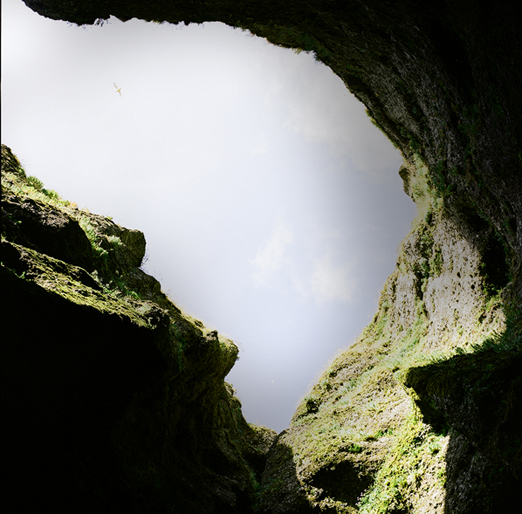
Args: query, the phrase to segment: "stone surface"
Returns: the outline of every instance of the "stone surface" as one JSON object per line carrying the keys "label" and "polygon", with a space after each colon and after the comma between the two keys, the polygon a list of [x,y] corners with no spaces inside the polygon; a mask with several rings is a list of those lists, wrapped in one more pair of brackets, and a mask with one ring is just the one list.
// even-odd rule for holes
{"label": "stone surface", "polygon": [[[88,477],[85,499],[103,504],[104,487],[116,480],[127,493],[117,496],[144,511],[167,512],[166,499],[175,497],[184,512],[248,512],[249,508],[265,513],[331,512],[476,514],[514,511],[511,504],[520,476],[519,425],[514,408],[520,401],[519,355],[522,350],[522,73],[522,38],[516,1],[437,0],[418,7],[408,0],[288,1],[265,0],[143,1],[23,0],[41,15],[82,24],[111,16],[174,22],[220,21],[249,31],[279,45],[310,51],[337,74],[367,108],[369,114],[406,158],[400,172],[406,191],[419,206],[419,216],[398,257],[397,266],[384,287],[376,315],[355,345],[337,358],[298,407],[291,424],[271,448],[261,482],[253,504],[241,459],[257,431],[238,438],[212,424],[231,401],[225,386],[212,387],[210,397],[203,393],[208,384],[202,363],[214,355],[215,338],[178,319],[176,308],[160,302],[161,307],[178,320],[174,324],[175,339],[188,345],[177,355],[165,339],[157,345],[165,361],[179,365],[200,370],[173,393],[176,408],[168,415],[154,407],[153,398],[171,398],[163,393],[142,393],[115,432],[126,445],[119,455],[130,482],[120,481],[112,471],[97,475],[89,463],[77,477]],[[158,298],[159,286],[136,272],[139,250],[127,262],[116,248],[120,235],[109,232],[95,240],[100,288],[119,283],[110,267],[124,263],[126,282],[147,301]],[[42,283],[45,270],[60,268],[54,259],[37,257],[36,247],[21,249],[11,240],[12,271],[20,299]],[[156,467],[166,454],[186,470],[183,476],[169,467]],[[150,323],[122,305],[110,304],[139,323]],[[111,452],[102,444],[96,458],[112,462]],[[218,362],[221,370],[231,364],[233,352]],[[126,486],[140,484],[131,502]],[[182,414],[188,412],[213,412],[210,418]],[[81,305],[79,293],[68,293],[71,300]],[[185,454],[171,442],[184,440]],[[274,435],[267,434],[261,452]],[[235,446],[243,450],[231,454],[227,449]]]}
{"label": "stone surface", "polygon": [[234,343],[205,328],[202,323],[183,314],[162,292],[157,281],[137,268],[144,254],[145,240],[143,234],[120,227],[108,219],[76,209],[56,195],[31,187],[22,170],[8,165],[17,161],[8,148],[2,145],[2,265],[0,269],[2,284],[1,364],[2,368],[2,467],[6,470],[4,502],[24,511],[83,512],[234,512],[243,514],[252,510],[257,476],[263,471],[268,447],[277,434],[268,429],[248,425],[241,414],[241,404],[224,378],[236,361],[238,350]]}

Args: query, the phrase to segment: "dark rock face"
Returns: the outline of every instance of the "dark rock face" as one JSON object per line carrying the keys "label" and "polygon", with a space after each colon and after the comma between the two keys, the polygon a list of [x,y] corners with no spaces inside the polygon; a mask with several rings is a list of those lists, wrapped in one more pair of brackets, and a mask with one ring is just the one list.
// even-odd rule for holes
{"label": "dark rock face", "polygon": [[14,242],[27,246],[46,254],[82,267],[89,269],[92,262],[92,247],[85,233],[81,228],[77,221],[63,214],[56,212],[49,212],[33,199],[28,199],[19,203],[4,199],[3,204],[3,210],[2,227],[6,236]]}
{"label": "dark rock face", "polygon": [[[205,2],[154,0],[102,0],[95,2],[52,0],[23,0],[41,15],[83,24],[114,15],[125,21],[133,17],[171,23],[217,21],[246,29],[276,44],[311,51],[338,75],[367,108],[370,116],[402,152],[406,162],[400,171],[407,193],[420,205],[422,216],[403,246],[394,272],[383,289],[377,314],[355,346],[339,357],[303,401],[290,425],[270,451],[256,507],[259,512],[352,512],[483,513],[508,511],[521,474],[519,413],[522,289],[522,42],[517,1],[437,0],[420,6],[407,0],[287,1],[210,0]],[[175,418],[169,417],[161,427],[186,427],[178,430],[198,462],[185,475],[163,474],[161,484],[175,483],[177,500],[186,512],[217,512],[225,505],[246,509],[245,496],[230,497],[230,491],[245,490],[230,468],[231,457],[223,458],[223,438],[208,444],[208,431],[196,415],[180,426],[181,409]],[[127,267],[127,283],[151,300],[160,290],[151,280],[146,288],[139,272]],[[128,453],[144,465],[163,443],[144,445],[136,435]],[[203,359],[212,337],[193,336],[183,359]],[[210,464],[223,474],[204,474],[214,486],[202,511],[191,501],[210,490],[201,482],[201,468]],[[171,497],[154,489],[149,475],[148,488],[140,488],[142,510],[159,510],[150,498]],[[199,379],[181,389],[198,405],[223,405],[206,400]],[[132,411],[143,435],[155,411],[138,401]],[[459,347],[465,354],[428,365],[420,361],[435,352],[455,352]],[[109,263],[127,259],[101,237],[98,246],[109,254]],[[503,356],[473,351],[487,338]],[[23,257],[13,271],[39,276]],[[99,267],[99,275],[107,282],[111,277],[110,266]],[[32,241],[31,250],[55,252]],[[22,236],[7,222],[13,242]],[[12,263],[21,250],[11,246]],[[168,345],[160,344],[164,358]],[[128,262],[137,263],[139,252]]]}
{"label": "dark rock face", "polygon": [[303,485],[298,480],[293,457],[293,449],[285,442],[285,431],[283,431],[274,442],[267,456],[268,465],[263,476],[261,499],[256,513],[265,514],[300,513],[304,514],[318,512],[320,511],[309,504]]}
{"label": "dark rock face", "polygon": [[49,195],[33,188],[9,149],[2,145],[2,264],[0,271],[2,287],[0,328],[2,379],[2,458],[5,505],[16,505],[16,511],[91,512],[235,512],[239,514],[251,511],[257,474],[262,473],[268,449],[276,434],[268,429],[248,425],[241,414],[241,404],[224,378],[236,360],[238,348],[215,331],[207,331],[202,323],[182,314],[162,293],[158,282],[138,268],[145,250],[144,234],[122,228],[105,218],[76,209],[55,194]]}
{"label": "dark rock face", "polygon": [[[475,503],[474,509],[479,512],[479,503],[493,505],[499,511],[509,511],[511,506],[516,505],[518,496],[516,482],[522,467],[522,392],[522,353],[516,351],[496,352],[492,349],[469,355],[457,355],[444,362],[411,369],[406,376],[405,385],[414,389],[418,396],[417,403],[426,420],[435,427],[450,426],[455,433],[448,452],[449,473],[487,477],[489,483],[473,494],[473,498],[465,501],[458,496],[469,495],[468,488],[458,486],[462,477],[455,476],[449,482],[447,501],[447,512],[463,512],[462,505]],[[474,471],[479,464],[487,473]]]}
{"label": "dark rock face", "polygon": [[[522,355],[518,352],[504,352],[500,353],[491,350],[469,355],[457,355],[444,362],[411,369],[407,374],[404,384],[408,387],[412,387],[419,396],[418,405],[432,424],[447,422],[471,441],[475,446],[480,447],[494,459],[501,461],[513,470],[520,466],[522,437],[522,419],[516,414],[520,411],[522,375]],[[499,396],[504,400],[497,402]]]}

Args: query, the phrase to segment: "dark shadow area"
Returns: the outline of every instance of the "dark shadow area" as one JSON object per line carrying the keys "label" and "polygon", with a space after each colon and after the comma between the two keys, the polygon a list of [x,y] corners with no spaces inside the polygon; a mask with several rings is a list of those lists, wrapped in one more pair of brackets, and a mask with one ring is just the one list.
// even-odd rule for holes
{"label": "dark shadow area", "polygon": [[1,350],[2,368],[2,467],[6,472],[4,476],[5,504],[17,505],[17,511],[35,511],[49,509],[56,512],[93,512],[101,506],[128,508],[128,495],[123,494],[124,484],[111,440],[111,428],[135,393],[155,376],[164,374],[165,363],[146,330],[118,317],[107,317],[93,309],[85,309],[68,302],[61,297],[42,293],[42,289],[17,277],[1,267],[2,298]]}
{"label": "dark shadow area", "polygon": [[341,462],[334,467],[329,469],[323,468],[313,476],[312,484],[316,487],[324,490],[324,495],[351,505],[356,505],[362,491],[367,490],[373,482],[374,478],[372,474],[368,474],[366,469],[362,466],[357,466],[353,460],[348,459]]}
{"label": "dark shadow area", "polygon": [[[167,363],[158,349],[168,332],[168,318],[154,328],[138,326],[125,316],[108,314],[69,301],[17,276],[12,270],[22,269],[3,248],[2,258],[10,257],[11,269],[0,267],[2,323],[0,327],[2,378],[2,434],[3,506],[17,506],[3,512],[106,513],[228,513],[245,514],[252,511],[252,487],[247,479],[249,471],[240,457],[235,427],[227,417],[230,398],[223,386],[212,391],[196,391],[190,376],[187,385],[180,379],[169,387]],[[246,458],[252,456],[253,463],[262,466],[263,452],[249,446]],[[217,432],[224,424],[223,436]]]}
{"label": "dark shadow area", "polygon": [[262,477],[261,488],[258,494],[258,500],[255,510],[256,514],[303,514],[320,513],[320,509],[312,508],[307,499],[305,491],[297,478],[297,473],[294,461],[292,448],[284,442],[285,430],[278,437],[268,452],[266,467]]}
{"label": "dark shadow area", "polygon": [[405,385],[414,389],[418,396],[416,402],[426,420],[437,432],[449,429],[450,439],[446,457],[446,496],[444,513],[449,514],[466,514],[512,512],[519,499],[519,486],[522,475],[522,371],[522,353],[520,349],[520,336],[515,327],[520,321],[520,314],[511,313],[505,331],[496,338],[488,341],[474,353],[457,355],[445,361],[410,369],[406,375]]}
{"label": "dark shadow area", "polygon": [[[287,434],[285,429],[278,437],[269,451],[255,510],[255,514],[284,514],[333,513],[340,512],[339,502],[343,503],[342,512],[356,512],[355,506],[362,492],[373,484],[375,470],[369,468],[367,463],[357,458],[357,454],[346,453],[343,459],[338,461],[335,465],[321,466],[319,470],[314,473],[301,473],[299,479],[293,449],[286,440]],[[317,450],[313,445],[309,448],[310,455],[300,454],[300,458],[313,460]]]}

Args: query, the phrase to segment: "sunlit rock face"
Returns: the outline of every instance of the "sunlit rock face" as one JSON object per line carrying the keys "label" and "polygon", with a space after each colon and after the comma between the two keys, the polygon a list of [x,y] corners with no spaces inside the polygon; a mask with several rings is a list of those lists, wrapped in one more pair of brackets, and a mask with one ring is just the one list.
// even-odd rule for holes
{"label": "sunlit rock face", "polygon": [[[279,45],[313,51],[318,59],[330,67],[368,108],[368,114],[402,152],[406,161],[399,171],[407,193],[418,203],[420,214],[399,253],[397,267],[385,284],[376,316],[354,346],[337,358],[298,408],[289,427],[270,449],[260,487],[249,485],[219,457],[209,459],[224,485],[234,475],[234,500],[221,486],[209,489],[194,480],[207,461],[197,461],[193,473],[164,475],[190,512],[198,492],[206,490],[209,512],[227,504],[268,513],[321,512],[426,512],[463,513],[510,512],[521,473],[520,420],[515,414],[521,410],[522,259],[522,39],[516,2],[436,1],[418,7],[407,1],[220,1],[99,1],[25,0],[26,4],[44,16],[83,24],[112,16],[171,22],[219,21],[248,30]],[[154,442],[144,448],[131,437],[127,452],[139,452],[145,460],[159,448]],[[187,444],[199,449],[207,433],[193,422]],[[138,403],[135,410],[145,426],[151,412]],[[16,295],[22,303],[29,286],[18,282]],[[186,389],[197,405],[209,405],[209,400]],[[183,411],[164,426],[177,427]],[[197,379],[189,386],[200,392],[202,385]],[[156,373],[153,354],[149,355],[151,373]],[[204,455],[216,455],[211,443]],[[476,381],[476,369],[484,371]]]}
{"label": "sunlit rock face", "polygon": [[[269,452],[262,485],[271,493],[264,496],[261,511],[281,513],[300,512],[296,507],[304,503],[310,512],[431,512],[494,512],[497,508],[508,510],[516,499],[515,486],[520,467],[522,425],[516,414],[522,400],[522,381],[520,313],[508,308],[501,298],[505,288],[490,282],[480,249],[460,237],[447,213],[435,201],[415,225],[400,249],[396,268],[385,283],[374,319],[353,345],[334,360],[299,406],[288,428],[278,438]],[[484,485],[479,489],[474,486],[478,482]],[[488,248],[487,237],[482,244]]]}

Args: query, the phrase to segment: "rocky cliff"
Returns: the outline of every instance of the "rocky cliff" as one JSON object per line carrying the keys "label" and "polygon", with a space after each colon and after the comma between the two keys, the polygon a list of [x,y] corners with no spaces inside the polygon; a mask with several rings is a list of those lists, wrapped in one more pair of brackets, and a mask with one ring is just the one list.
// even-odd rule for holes
{"label": "rocky cliff", "polygon": [[271,430],[248,425],[241,414],[241,406],[231,387],[223,379],[235,362],[238,350],[234,343],[205,328],[201,322],[185,315],[165,297],[158,282],[139,268],[145,252],[145,238],[140,231],[124,229],[107,218],[82,210],[47,189],[36,177],[27,177],[9,148],[2,146],[2,267],[2,426],[2,463],[6,471],[4,505],[17,506],[10,512],[51,510],[62,512],[250,512],[267,450],[276,434]]}
{"label": "rocky cliff", "polygon": [[462,238],[441,204],[435,201],[417,219],[411,232],[402,245],[394,272],[389,278],[381,295],[378,312],[355,344],[335,359],[299,406],[288,429],[280,435],[269,452],[263,483],[261,513],[316,512],[386,512],[445,513],[509,512],[518,497],[516,485],[522,468],[522,419],[519,415],[522,397],[521,311],[502,298],[507,289],[492,278],[484,261],[492,243],[487,236],[472,246]]}
{"label": "rocky cliff", "polygon": [[[83,223],[92,245],[73,243],[85,251],[56,253],[47,235],[71,229],[61,213],[30,234],[23,227],[36,226],[41,207],[26,200],[8,200],[3,257],[9,301],[2,307],[11,323],[3,324],[2,341],[11,341],[5,352],[13,364],[6,367],[9,438],[18,443],[8,453],[15,483],[35,483],[50,462],[55,469],[42,491],[59,477],[63,494],[102,506],[131,505],[137,511],[229,512],[298,513],[312,512],[471,513],[512,512],[522,471],[522,339],[522,37],[515,1],[437,0],[419,6],[410,0],[286,1],[265,0],[151,1],[101,1],[25,0],[26,4],[45,16],[82,24],[114,16],[171,22],[219,21],[248,30],[276,44],[314,52],[368,108],[368,114],[402,152],[405,162],[400,172],[406,191],[419,205],[419,215],[400,250],[396,269],[385,285],[374,320],[350,349],[336,358],[302,402],[288,427],[271,446],[259,488],[249,470],[261,470],[265,445],[253,442],[255,433],[267,444],[272,436],[266,431],[249,429],[238,415],[223,418],[236,401],[221,380],[235,357],[232,344],[203,329],[160,298],[159,286],[136,269],[140,237],[112,232],[111,224],[91,215]],[[206,355],[213,355],[211,370]]]}

